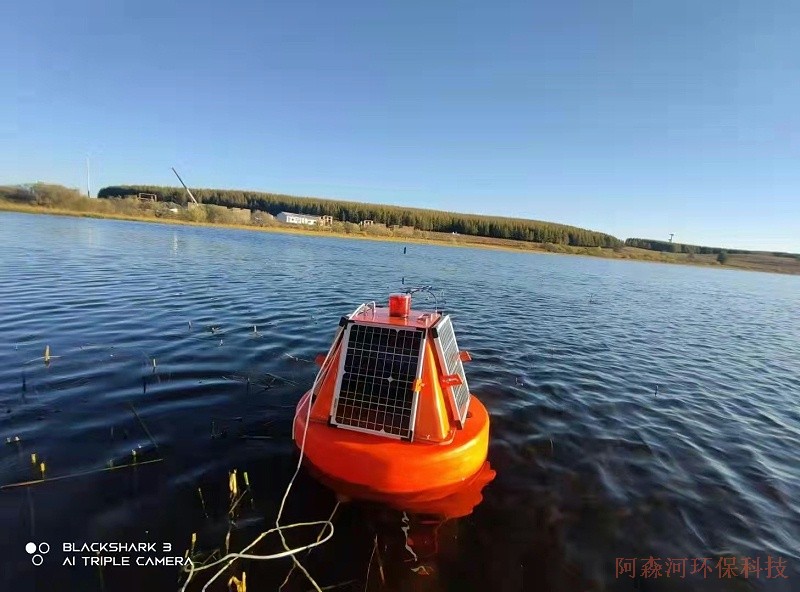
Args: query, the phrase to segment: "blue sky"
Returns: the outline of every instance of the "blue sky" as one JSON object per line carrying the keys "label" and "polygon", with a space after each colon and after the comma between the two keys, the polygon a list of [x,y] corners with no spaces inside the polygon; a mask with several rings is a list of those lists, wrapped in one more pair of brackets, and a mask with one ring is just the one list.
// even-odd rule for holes
{"label": "blue sky", "polygon": [[681,242],[800,252],[800,2],[716,0],[509,2],[355,2],[351,1],[131,2],[77,1],[7,2],[0,10],[0,184],[42,180],[84,187],[86,154],[91,156],[94,187],[123,183],[177,184],[169,168],[175,165],[190,186],[253,189],[558,221],[608,232],[620,237],[667,238],[670,232]]}

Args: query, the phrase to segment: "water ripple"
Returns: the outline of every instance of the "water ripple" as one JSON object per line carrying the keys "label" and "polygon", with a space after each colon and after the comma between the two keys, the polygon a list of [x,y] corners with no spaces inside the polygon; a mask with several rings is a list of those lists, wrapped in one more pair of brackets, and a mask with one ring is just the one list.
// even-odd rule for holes
{"label": "water ripple", "polygon": [[[751,580],[756,590],[794,590],[800,577],[800,467],[796,461],[800,440],[800,285],[799,278],[582,258],[412,245],[405,256],[398,244],[0,213],[0,408],[3,436],[22,438],[1,450],[0,469],[3,484],[37,477],[30,453],[46,460],[51,475],[90,470],[157,453],[129,407],[137,409],[165,459],[163,467],[38,487],[29,501],[23,489],[1,494],[0,516],[11,536],[0,548],[11,561],[3,588],[31,573],[19,551],[30,537],[53,540],[134,539],[146,530],[183,548],[202,517],[196,488],[205,488],[213,506],[230,468],[248,469],[263,495],[258,508],[269,520],[292,470],[293,448],[288,436],[294,403],[314,379],[313,356],[327,349],[339,318],[364,300],[383,300],[389,290],[422,283],[442,287],[462,345],[474,355],[467,372],[473,390],[492,412],[491,461],[498,474],[474,515],[461,525],[462,544],[449,567],[477,589],[624,590],[614,573],[615,557],[783,556],[789,563],[790,580]],[[298,486],[301,519],[329,512],[328,501],[308,479]],[[174,589],[174,576],[131,574],[114,589]],[[100,589],[93,576],[78,570],[40,581],[85,590]],[[737,582],[709,579],[702,590],[739,590]],[[262,567],[261,582],[281,582],[284,569]],[[344,532],[342,546],[360,544],[355,534]],[[325,551],[320,549],[317,573],[326,574]],[[252,434],[272,435],[272,440],[242,440]],[[53,357],[47,365],[42,358],[47,345]]]}

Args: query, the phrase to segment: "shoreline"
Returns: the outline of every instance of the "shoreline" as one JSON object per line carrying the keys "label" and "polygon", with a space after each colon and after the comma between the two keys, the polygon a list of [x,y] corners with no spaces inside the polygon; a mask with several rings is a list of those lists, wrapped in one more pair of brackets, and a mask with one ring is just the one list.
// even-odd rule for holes
{"label": "shoreline", "polygon": [[724,265],[717,263],[715,255],[697,255],[691,258],[685,254],[658,252],[626,246],[618,250],[609,248],[557,245],[549,247],[545,244],[467,235],[452,235],[423,231],[426,236],[394,236],[365,233],[352,233],[271,225],[265,226],[191,221],[157,217],[79,211],[26,205],[0,201],[0,212],[52,215],[81,218],[89,218],[160,224],[170,226],[186,226],[280,233],[298,236],[314,236],[399,243],[486,249],[511,252],[579,256],[616,260],[658,263],[720,269],[729,269],[788,275],[800,275],[800,261],[772,256],[774,265],[767,265],[756,256],[742,255],[729,256],[729,261]]}

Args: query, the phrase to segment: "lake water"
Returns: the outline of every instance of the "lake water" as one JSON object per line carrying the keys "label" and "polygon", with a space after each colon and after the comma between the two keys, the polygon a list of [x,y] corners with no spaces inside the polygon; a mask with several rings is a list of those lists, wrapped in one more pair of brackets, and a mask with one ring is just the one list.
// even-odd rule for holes
{"label": "lake water", "polygon": [[[358,503],[342,504],[334,518],[335,537],[302,560],[321,587],[345,582],[341,590],[383,589],[592,591],[597,590],[799,590],[800,579],[800,281],[798,277],[620,261],[409,244],[389,243],[139,223],[2,213],[0,223],[0,485],[40,478],[43,460],[47,479],[131,463],[135,449],[137,466],[0,491],[2,590],[178,590],[177,567],[63,567],[63,542],[168,541],[182,557],[197,532],[197,552],[223,547],[229,529],[231,550],[239,550],[271,525],[297,458],[289,433],[294,405],[313,380],[316,367],[306,361],[328,348],[339,318],[363,301],[378,300],[405,285],[430,284],[442,289],[461,344],[474,358],[467,368],[471,389],[488,407],[493,421],[489,459],[497,474],[471,515],[435,528],[439,546],[431,576],[413,574],[390,548],[408,516]],[[325,519],[334,507],[335,495],[302,472],[288,501],[284,522]],[[649,559],[689,558],[685,577],[632,578],[617,574],[618,558],[638,558],[637,571]],[[291,560],[244,562],[249,590],[276,590],[291,567]],[[719,558],[760,558],[760,577],[719,578]],[[251,490],[229,520],[229,471],[247,472]],[[37,568],[24,548],[28,541],[52,546]],[[711,558],[712,573],[690,575],[692,558]],[[294,574],[283,590],[311,590],[310,582]],[[307,530],[289,537],[294,545],[307,544],[318,532]],[[259,551],[281,550],[272,538]],[[376,535],[383,560],[374,561]],[[226,590],[227,574],[214,590]]]}

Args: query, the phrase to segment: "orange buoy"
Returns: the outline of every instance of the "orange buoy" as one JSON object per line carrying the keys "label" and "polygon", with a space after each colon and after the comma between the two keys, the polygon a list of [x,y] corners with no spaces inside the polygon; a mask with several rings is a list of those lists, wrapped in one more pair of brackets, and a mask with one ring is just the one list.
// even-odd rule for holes
{"label": "orange buoy", "polygon": [[316,471],[338,482],[354,487],[363,494],[403,496],[409,500],[435,499],[475,476],[484,465],[487,456],[489,429],[489,416],[483,404],[470,393],[462,363],[471,359],[467,352],[459,350],[450,316],[410,309],[410,294],[390,296],[390,307],[378,307],[373,303],[361,306],[340,322],[340,328],[327,355],[319,359],[321,367],[314,384],[298,403],[293,429],[294,441]]}

